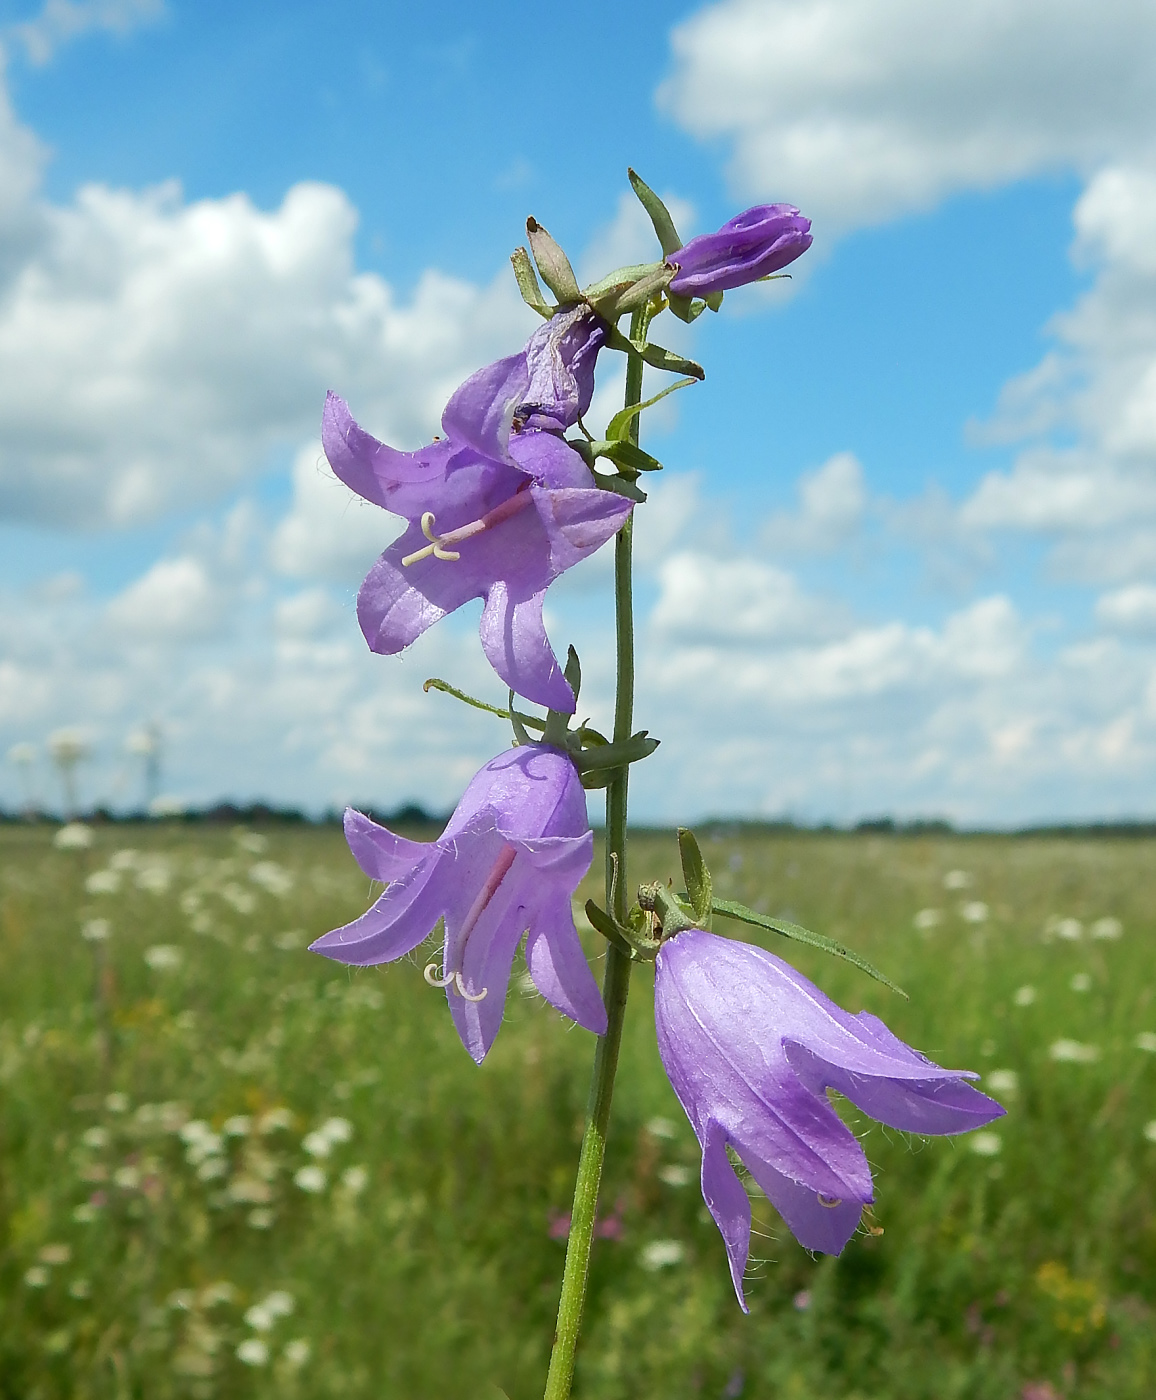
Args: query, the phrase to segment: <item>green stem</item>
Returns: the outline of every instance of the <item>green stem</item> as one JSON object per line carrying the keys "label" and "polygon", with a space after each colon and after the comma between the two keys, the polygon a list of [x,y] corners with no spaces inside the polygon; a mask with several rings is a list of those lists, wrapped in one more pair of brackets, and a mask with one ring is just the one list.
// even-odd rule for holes
{"label": "green stem", "polygon": [[[602,993],[607,1013],[607,1032],[598,1040],[575,1188],[557,1322],[544,1400],[569,1400],[586,1291],[597,1206],[628,993],[631,963],[624,953],[608,945]],[[634,632],[632,598],[632,513],[615,539],[615,592],[617,679],[613,740],[628,740],[632,730],[634,689]],[[626,862],[628,788],[628,767],[623,767],[606,789],[606,907],[624,924],[628,905]],[[628,356],[625,407],[641,403],[643,361],[638,354]],[[650,317],[645,307],[633,312],[630,339],[643,344]],[[636,415],[631,426],[631,439],[638,444],[639,419]]]}

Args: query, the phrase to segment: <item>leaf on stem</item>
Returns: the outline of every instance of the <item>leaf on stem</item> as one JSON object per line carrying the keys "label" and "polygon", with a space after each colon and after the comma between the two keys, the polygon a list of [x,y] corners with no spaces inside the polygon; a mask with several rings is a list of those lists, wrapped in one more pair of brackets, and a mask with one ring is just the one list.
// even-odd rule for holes
{"label": "leaf on stem", "polygon": [[613,416],[607,428],[607,438],[611,440],[626,438],[633,419],[644,410],[652,406],[671,393],[692,385],[698,381],[694,378],[688,377],[679,380],[643,402],[625,407]]}
{"label": "leaf on stem", "polygon": [[710,873],[693,832],[686,828],[678,828],[677,836],[683,873],[690,904],[699,927],[709,931],[712,908],[712,882]]}
{"label": "leaf on stem", "polygon": [[668,256],[682,247],[683,243],[674,224],[672,216],[662,200],[637,174],[633,169],[628,169],[628,177],[634,191],[650,218],[664,255]]}
{"label": "leaf on stem", "polygon": [[844,959],[905,998],[907,994],[898,986],[865,959],[834,940],[813,932],[793,923],[761,914],[738,902],[712,898],[711,907],[714,912],[739,921],[777,933],[789,939],[812,946]]}

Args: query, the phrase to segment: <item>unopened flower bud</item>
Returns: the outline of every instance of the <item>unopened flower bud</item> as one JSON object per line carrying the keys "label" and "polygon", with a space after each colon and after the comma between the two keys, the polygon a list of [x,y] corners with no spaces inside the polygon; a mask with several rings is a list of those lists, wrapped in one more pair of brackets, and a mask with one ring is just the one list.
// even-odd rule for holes
{"label": "unopened flower bud", "polygon": [[716,233],[697,236],[668,256],[666,262],[677,269],[669,288],[674,295],[703,297],[762,279],[797,259],[811,245],[810,222],[794,205],[772,204],[753,207],[727,222]]}

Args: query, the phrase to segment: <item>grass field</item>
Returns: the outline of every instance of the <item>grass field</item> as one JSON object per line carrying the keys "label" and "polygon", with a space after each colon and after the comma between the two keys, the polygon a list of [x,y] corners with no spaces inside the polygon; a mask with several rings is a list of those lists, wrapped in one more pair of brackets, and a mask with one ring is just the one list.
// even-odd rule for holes
{"label": "grass field", "polygon": [[[0,1395],[6,1400],[164,1400],[168,1397],[411,1397],[531,1400],[542,1391],[593,1042],[515,980],[499,1042],[481,1070],[461,1050],[441,996],[421,980],[424,960],[351,972],[303,951],[308,939],[363,910],[370,892],[336,830],[275,827],[259,832],[173,826],[96,828],[90,849],[55,850],[50,827],[0,827]],[[1060,1396],[1140,1400],[1156,1393],[1156,907],[1156,841],[814,835],[719,829],[700,832],[720,892],[848,941],[907,988],[907,1003],[842,963],[781,942],[776,946],[850,1009],[869,1008],[941,1064],[978,1069],[1010,1114],[989,1132],[958,1140],[913,1140],[850,1115],[876,1169],[877,1205],[840,1260],[807,1256],[758,1197],[748,1318],[735,1305],[720,1239],[697,1194],[697,1147],[656,1058],[647,969],[634,976],[577,1391],[582,1400],[700,1397],[761,1400],[1048,1400]],[[673,837],[643,833],[632,844],[632,880],[676,874]]]}

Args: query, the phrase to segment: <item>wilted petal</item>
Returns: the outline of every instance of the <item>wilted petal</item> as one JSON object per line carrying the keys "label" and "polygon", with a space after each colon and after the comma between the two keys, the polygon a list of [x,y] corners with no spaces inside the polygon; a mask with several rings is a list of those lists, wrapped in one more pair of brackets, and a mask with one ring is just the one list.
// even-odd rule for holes
{"label": "wilted petal", "polygon": [[448,437],[468,444],[485,458],[497,461],[504,460],[516,408],[527,390],[530,380],[525,350],[476,371],[452,395],[442,415],[442,426]]}

